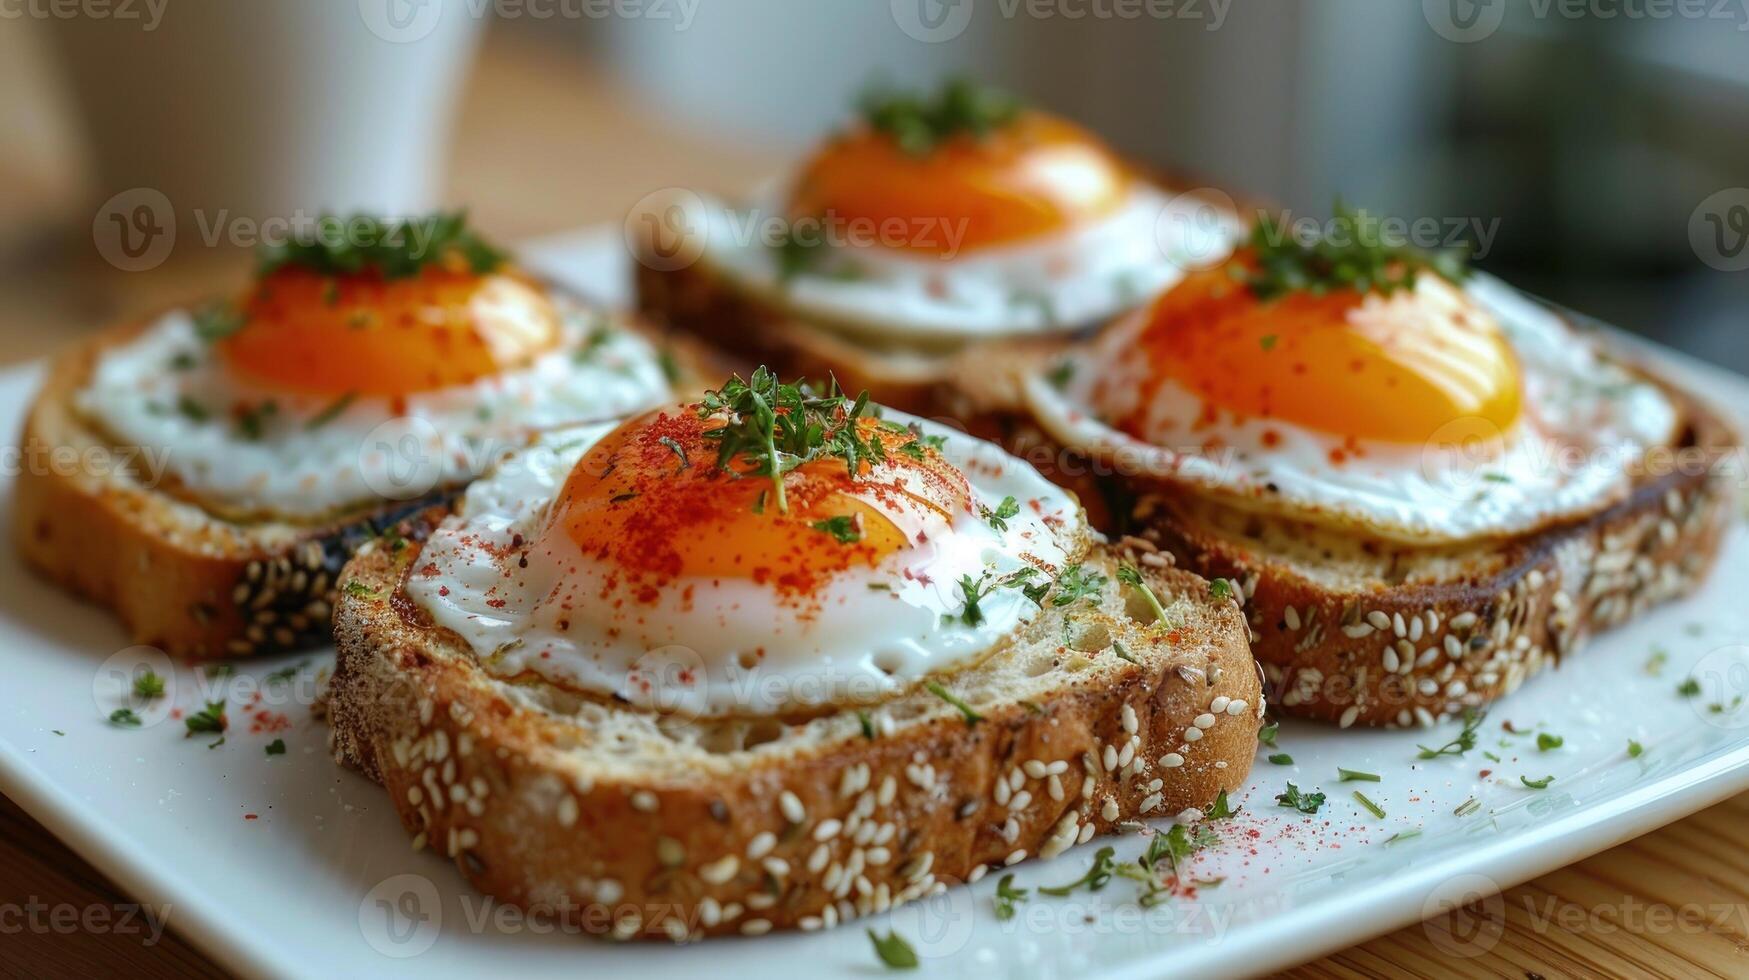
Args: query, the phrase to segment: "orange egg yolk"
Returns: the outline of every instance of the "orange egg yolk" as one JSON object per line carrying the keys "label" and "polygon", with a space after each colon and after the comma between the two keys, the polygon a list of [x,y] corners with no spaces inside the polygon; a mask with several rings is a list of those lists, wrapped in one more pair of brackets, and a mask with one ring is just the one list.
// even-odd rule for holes
{"label": "orange egg yolk", "polygon": [[[716,467],[718,444],[705,433],[724,424],[718,419],[700,418],[694,406],[683,406],[635,417],[606,436],[577,463],[554,505],[544,534],[551,555],[566,545],[615,571],[634,596],[652,602],[664,584],[679,577],[749,580],[791,595],[812,595],[830,577],[854,567],[870,567],[897,553],[926,546],[930,538],[947,532],[956,514],[969,511],[971,496],[966,477],[933,450],[924,450],[920,459],[895,450],[912,436],[887,430],[874,420],[860,420],[865,436],[882,440],[888,450],[885,463],[862,464],[854,475],[840,457],[815,460],[784,475],[787,512],[778,510],[769,476],[727,474]],[[828,528],[848,529],[854,541],[843,541]]]}
{"label": "orange egg yolk", "polygon": [[[1336,289],[1325,293],[1295,292],[1262,302],[1224,266],[1191,275],[1156,301],[1139,342],[1149,360],[1153,379],[1168,379],[1200,396],[1210,414],[1221,409],[1244,417],[1270,419],[1355,441],[1409,444],[1424,442],[1450,422],[1480,420],[1504,435],[1521,415],[1521,381],[1517,360],[1495,320],[1449,283],[1425,271],[1414,286],[1383,295]],[[1144,438],[1145,423],[1140,409],[1131,419],[1113,420],[1131,434]],[[1244,253],[1233,261],[1251,262]]]}
{"label": "orange egg yolk", "polygon": [[1080,225],[1117,210],[1127,192],[1130,176],[1113,154],[1093,136],[1067,121],[1043,113],[1023,112],[1012,122],[982,136],[967,132],[951,137],[925,154],[907,153],[891,136],[865,127],[829,142],[803,167],[790,201],[792,216],[828,216],[852,229],[896,229],[896,235],[879,230],[881,244],[944,257],[963,251],[1022,242]]}
{"label": "orange egg yolk", "polygon": [[466,269],[429,266],[413,277],[386,279],[370,273],[335,277],[296,267],[280,268],[259,281],[241,303],[243,325],[216,345],[220,356],[233,372],[256,384],[303,393],[327,395],[401,396],[464,384],[522,365],[560,341],[559,317],[549,297],[533,282],[513,273],[476,274]]}

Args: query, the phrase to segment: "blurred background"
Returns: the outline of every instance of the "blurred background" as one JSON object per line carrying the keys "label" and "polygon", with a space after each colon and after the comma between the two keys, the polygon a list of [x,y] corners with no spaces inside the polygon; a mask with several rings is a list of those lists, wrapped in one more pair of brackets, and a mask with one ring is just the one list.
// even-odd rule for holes
{"label": "blurred background", "polygon": [[1749,0],[514,0],[0,0],[0,361],[31,358],[106,320],[231,284],[248,259],[242,221],[323,208],[413,209],[465,203],[488,233],[510,241],[622,218],[640,196],[675,184],[731,193],[780,170],[841,118],[871,79],[923,86],[954,72],[984,77],[1086,124],[1138,159],[1322,218],[1335,197],[1406,218],[1434,217],[1479,245],[1478,264],[1537,293],[1744,372],[1749,363]]}

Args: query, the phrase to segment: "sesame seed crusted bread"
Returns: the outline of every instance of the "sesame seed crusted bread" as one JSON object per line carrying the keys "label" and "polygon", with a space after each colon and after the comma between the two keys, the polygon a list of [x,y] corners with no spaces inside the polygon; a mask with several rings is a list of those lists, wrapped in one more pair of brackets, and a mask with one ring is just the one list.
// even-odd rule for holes
{"label": "sesame seed crusted bread", "polygon": [[1498,699],[1546,666],[1557,665],[1592,636],[1695,589],[1709,574],[1737,508],[1738,492],[1721,461],[1739,445],[1739,436],[1718,413],[1669,384],[1662,386],[1685,411],[1685,429],[1673,448],[1705,463],[1638,477],[1628,498],[1587,518],[1526,535],[1447,548],[1407,548],[1210,503],[1184,494],[1145,490],[1135,498],[1129,521],[1134,532],[1172,554],[1181,565],[1213,578],[1228,579],[1245,604],[1255,649],[1273,690],[1272,702],[1285,712],[1348,725],[1425,726]]}
{"label": "sesame seed crusted bread", "polygon": [[[937,417],[948,413],[948,397],[966,371],[992,379],[998,375],[979,361],[984,356],[1007,358],[1016,350],[1049,350],[1101,328],[1102,323],[1067,325],[1059,332],[1028,339],[1000,338],[955,342],[941,339],[932,343],[883,343],[864,328],[854,334],[796,316],[740,288],[711,265],[708,250],[695,261],[675,269],[669,250],[659,249],[652,233],[640,243],[639,261],[633,263],[636,309],[653,320],[702,339],[748,366],[764,364],[786,377],[837,378],[846,391],[868,391],[875,402],[922,417]],[[1130,170],[1159,193],[1193,197],[1226,214],[1239,215],[1252,204],[1212,190],[1209,183],[1131,161]]]}
{"label": "sesame seed crusted bread", "polygon": [[1612,350],[1600,337],[1605,355],[1652,381],[1677,405],[1683,420],[1661,472],[1640,474],[1626,499],[1585,519],[1529,534],[1437,548],[1398,546],[1380,539],[1218,503],[1172,486],[1111,474],[1058,445],[1013,397],[1017,372],[1048,370],[1048,353],[982,360],[1001,367],[996,377],[960,372],[960,386],[946,396],[947,411],[980,420],[1011,452],[1039,465],[1040,457],[1055,457],[1057,469],[1038,467],[1058,481],[1079,480],[1082,499],[1105,499],[1103,531],[1135,535],[1134,545],[1157,548],[1181,566],[1213,580],[1227,580],[1246,611],[1255,653],[1267,676],[1272,706],[1286,713],[1352,726],[1424,727],[1506,695],[1541,668],[1558,663],[1590,637],[1687,593],[1706,579],[1740,497],[1726,465],[1742,438],[1716,408]]}
{"label": "sesame seed crusted bread", "polygon": [[[142,451],[120,445],[76,409],[76,395],[92,376],[101,353],[135,338],[153,322],[150,318],[108,329],[57,357],[27,415],[21,438],[23,461],[14,497],[14,537],[25,560],[47,578],[118,613],[135,643],[154,645],[179,658],[208,659],[276,652],[328,641],[336,576],[353,550],[395,521],[461,489],[441,486],[423,498],[407,501],[376,500],[316,522],[221,514],[178,491],[168,474],[152,474]],[[702,355],[684,341],[673,349],[679,388],[696,389]]]}
{"label": "sesame seed crusted bread", "polygon": [[348,566],[335,620],[338,659],[327,702],[335,757],[383,784],[415,843],[444,853],[481,891],[596,934],[672,940],[830,926],[902,903],[1032,856],[1050,857],[1130,819],[1171,816],[1207,805],[1242,782],[1250,766],[1262,711],[1261,676],[1247,649],[1240,610],[1188,572],[1164,567],[1163,555],[1131,555],[1166,608],[1170,629],[1155,627],[1144,598],[1115,579],[1120,552],[1102,545],[1085,562],[1108,576],[1095,600],[1046,610],[975,666],[931,679],[970,712],[923,687],[879,703],[795,717],[691,718],[660,714],[534,682],[493,677],[459,636],[428,624],[402,587],[425,533],[445,512],[436,508],[406,523],[407,545],[366,544]]}

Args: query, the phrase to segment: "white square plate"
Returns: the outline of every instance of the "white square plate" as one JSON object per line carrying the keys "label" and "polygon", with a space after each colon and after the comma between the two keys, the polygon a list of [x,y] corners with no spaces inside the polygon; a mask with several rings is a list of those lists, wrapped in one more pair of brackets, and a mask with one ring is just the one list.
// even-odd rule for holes
{"label": "white square plate", "polygon": [[[1134,883],[1118,877],[1099,892],[1027,901],[1005,922],[992,914],[997,875],[865,924],[906,935],[936,974],[1010,976],[1224,975],[1259,972],[1312,958],[1553,869],[1749,788],[1749,709],[1728,710],[1749,685],[1749,575],[1749,540],[1734,528],[1718,573],[1702,593],[1604,637],[1559,670],[1536,678],[1489,714],[1476,749],[1460,759],[1417,760],[1417,743],[1443,744],[1460,726],[1425,732],[1345,731],[1288,722],[1277,739],[1291,766],[1259,760],[1234,818],[1216,824],[1223,843],[1194,857],[1188,877],[1224,881],[1143,912],[1133,903]],[[289,656],[241,666],[227,678],[177,666],[169,701],[185,712],[223,692],[233,728],[222,746],[187,737],[174,717],[123,730],[105,722],[120,698],[105,663],[127,644],[107,615],[34,580],[6,547],[0,549],[0,638],[8,670],[0,727],[0,789],[201,948],[240,973],[293,976],[400,974],[437,977],[622,975],[766,978],[804,963],[809,976],[871,977],[883,972],[860,923],[825,933],[722,940],[685,947],[610,944],[554,933],[476,895],[440,856],[413,851],[380,789],[328,760],[325,729],[306,710],[329,652],[314,655],[292,681],[268,681],[268,674],[307,659]],[[608,302],[624,299],[625,257],[613,230],[559,240],[528,250],[532,264]],[[1114,843],[1120,859],[1134,859],[1145,845],[1138,836],[1090,844],[1016,870],[1019,887],[1079,879],[1097,848]],[[1699,390],[1741,415],[1749,414],[1749,382],[1665,352],[1655,355]],[[40,370],[0,373],[0,428],[15,432]],[[1329,797],[1315,817],[1274,805],[1288,780]],[[1562,748],[1539,752],[1534,735],[1511,736],[1502,722],[1564,737]],[[1456,957],[1487,948],[1488,922],[1449,951]],[[1338,783],[1337,766],[1380,774],[1377,783]],[[1358,788],[1389,814],[1377,820],[1350,795]],[[1703,686],[1698,697],[1681,698],[1676,687],[1691,675]],[[1545,790],[1526,789],[1519,777],[1555,779]],[[1660,672],[1647,669],[1655,648],[1668,652]],[[277,738],[289,751],[269,757],[264,748]],[[1479,805],[1461,817],[1452,812],[1473,796]],[[1630,738],[1645,748],[1630,759]]]}

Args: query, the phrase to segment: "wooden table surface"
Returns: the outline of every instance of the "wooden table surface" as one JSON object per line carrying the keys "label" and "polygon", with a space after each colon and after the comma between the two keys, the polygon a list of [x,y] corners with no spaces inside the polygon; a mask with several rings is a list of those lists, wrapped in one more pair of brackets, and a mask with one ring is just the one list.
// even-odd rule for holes
{"label": "wooden table surface", "polygon": [[[1749,976],[1749,794],[1505,892],[1484,919],[1449,928],[1442,920],[1410,927],[1290,971],[1295,977],[1448,976]],[[451,163],[450,199],[470,206],[477,220],[499,238],[514,239],[622,217],[629,204],[651,190],[676,185],[729,188],[746,185],[780,164],[780,154],[675,135],[637,108],[637,100],[566,53],[499,32],[488,36],[462,111]],[[223,976],[223,971],[171,931],[149,946],[141,936],[81,931],[19,931],[8,928],[7,911],[35,903],[83,908],[131,901],[7,799],[0,798],[0,975],[69,976],[122,973],[137,977]],[[8,265],[0,270],[0,363],[29,359],[103,320],[225,282],[242,267],[242,255],[198,256],[147,274],[119,275],[95,260],[88,239],[41,232],[41,242],[0,239]],[[0,159],[0,226],[85,229],[91,219],[78,213],[63,174],[22,166],[5,150]],[[16,34],[0,37],[0,91],[53,101],[40,76],[8,79],[7,72],[42,63],[41,51]],[[0,93],[0,125],[22,116]],[[64,137],[64,130],[25,114],[25,121]],[[1453,933],[1482,940],[1456,946],[1469,956],[1454,955]]]}

